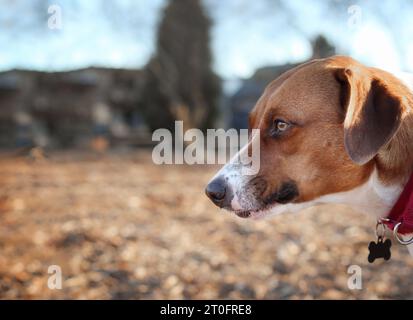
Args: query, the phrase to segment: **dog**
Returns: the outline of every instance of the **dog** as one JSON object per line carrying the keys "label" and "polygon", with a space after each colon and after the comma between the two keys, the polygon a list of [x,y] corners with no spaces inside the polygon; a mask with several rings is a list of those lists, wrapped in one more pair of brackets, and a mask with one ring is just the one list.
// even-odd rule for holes
{"label": "dog", "polygon": [[[340,203],[349,205],[358,211],[373,215],[378,218],[385,217],[397,200],[413,169],[413,81],[406,76],[393,74],[383,70],[366,66],[347,56],[334,56],[324,59],[312,60],[286,72],[268,85],[249,115],[249,129],[259,129],[259,136],[251,136],[248,144],[228,163],[224,166],[208,184],[205,191],[215,205],[233,212],[239,217],[256,219],[289,212],[295,212],[320,203]],[[251,151],[251,143],[259,138],[260,160],[259,172],[253,176],[241,174],[244,165],[239,160],[242,155]]]}

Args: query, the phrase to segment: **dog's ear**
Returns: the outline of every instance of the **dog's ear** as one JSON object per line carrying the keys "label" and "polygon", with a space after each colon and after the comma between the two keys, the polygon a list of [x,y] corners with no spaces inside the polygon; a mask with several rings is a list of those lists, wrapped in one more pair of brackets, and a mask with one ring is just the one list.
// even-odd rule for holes
{"label": "dog's ear", "polygon": [[390,88],[381,80],[373,77],[369,78],[360,74],[357,70],[348,69],[339,69],[335,71],[336,80],[341,84],[340,101],[345,113],[344,126],[344,142],[347,153],[354,162],[361,165],[366,163],[376,156],[379,150],[390,141],[397,131],[400,125],[403,109],[401,98],[394,93],[392,93]]}

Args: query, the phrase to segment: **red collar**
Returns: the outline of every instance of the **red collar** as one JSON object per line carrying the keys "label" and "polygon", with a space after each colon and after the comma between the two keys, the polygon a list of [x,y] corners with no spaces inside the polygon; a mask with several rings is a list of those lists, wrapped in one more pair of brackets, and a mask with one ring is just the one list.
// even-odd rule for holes
{"label": "red collar", "polygon": [[408,234],[413,233],[413,173],[412,173],[399,198],[388,215],[383,221],[392,231],[397,224],[401,223],[397,231],[401,234]]}

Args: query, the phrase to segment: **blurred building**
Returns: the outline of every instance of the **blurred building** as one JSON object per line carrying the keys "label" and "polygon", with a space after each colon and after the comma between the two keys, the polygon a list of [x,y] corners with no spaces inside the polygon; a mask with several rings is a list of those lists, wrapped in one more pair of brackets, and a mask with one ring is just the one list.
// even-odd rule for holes
{"label": "blurred building", "polygon": [[50,73],[20,70],[13,70],[0,73],[0,146],[5,147],[38,145],[43,146],[79,146],[87,144],[97,136],[103,137],[110,142],[138,142],[148,134],[137,109],[143,78],[140,70],[132,70],[97,68],[88,68],[74,71]]}
{"label": "blurred building", "polygon": [[[51,73],[23,70],[13,70],[0,73],[0,148],[39,146],[47,147],[68,147],[91,146],[96,149],[104,149],[109,145],[144,145],[152,143],[151,136],[142,114],[142,96],[145,80],[145,73],[140,70],[129,70],[92,67],[73,71]],[[249,113],[267,85],[280,75],[299,64],[286,64],[277,66],[269,66],[258,69],[251,78],[242,81],[240,89],[231,97],[221,97],[221,114],[217,123],[221,127],[246,128]],[[333,55],[336,50],[321,36],[313,41],[313,59]],[[144,108],[151,107],[145,104]]]}

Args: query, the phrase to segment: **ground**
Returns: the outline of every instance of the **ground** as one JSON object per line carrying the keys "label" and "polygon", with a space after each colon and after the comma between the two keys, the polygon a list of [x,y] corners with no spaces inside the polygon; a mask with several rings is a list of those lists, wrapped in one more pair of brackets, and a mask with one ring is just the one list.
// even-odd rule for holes
{"label": "ground", "polygon": [[[243,220],[213,206],[204,195],[204,185],[218,168],[213,166],[157,166],[151,163],[150,152],[136,151],[104,155],[69,152],[52,153],[44,159],[24,156],[1,156],[0,164],[0,298],[73,299],[175,299],[244,298],[248,299],[377,298],[413,298],[413,260],[405,248],[393,243],[392,258],[388,263],[381,260],[373,264],[367,262],[367,245],[374,237],[374,220],[341,206],[318,206],[293,215],[286,215],[262,221]],[[348,289],[348,268],[352,265],[360,265],[362,272],[362,290]],[[62,272],[62,289],[53,290],[48,288],[49,266],[58,265]]]}

